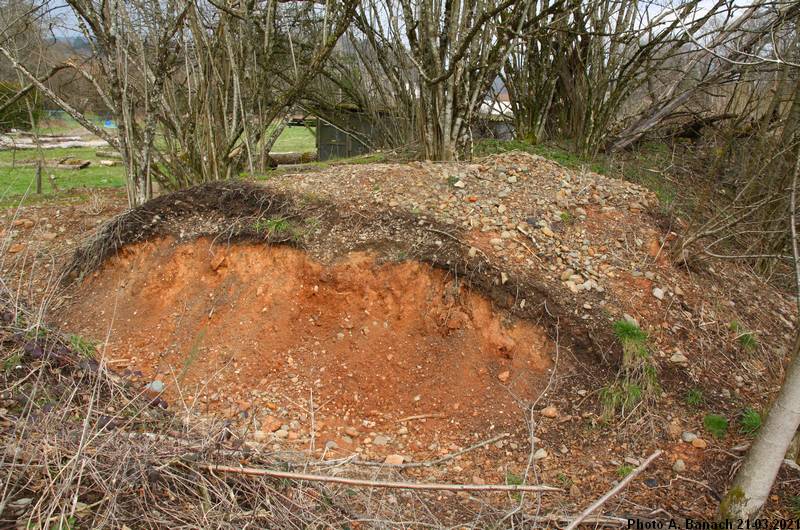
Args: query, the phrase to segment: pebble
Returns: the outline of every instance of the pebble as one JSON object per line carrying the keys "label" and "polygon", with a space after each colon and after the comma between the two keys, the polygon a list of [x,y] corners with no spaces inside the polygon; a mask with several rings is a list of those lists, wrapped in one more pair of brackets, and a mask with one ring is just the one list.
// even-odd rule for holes
{"label": "pebble", "polygon": [[696,448],[703,449],[707,448],[707,442],[701,438],[698,437],[691,441],[692,446]]}
{"label": "pebble", "polygon": [[556,418],[558,415],[558,411],[556,407],[554,406],[548,406],[540,411],[542,416],[548,418]]}
{"label": "pebble", "polygon": [[691,432],[686,431],[681,434],[681,438],[684,442],[689,443],[693,442],[694,440],[698,438],[696,434]]}
{"label": "pebble", "polygon": [[153,381],[147,385],[146,389],[151,392],[158,393],[160,393],[164,391],[165,387],[164,383],[159,380],[155,380]]}
{"label": "pebble", "polygon": [[681,473],[686,470],[686,465],[684,461],[681,459],[679,459],[674,462],[672,469],[677,473]]}
{"label": "pebble", "polygon": [[677,364],[687,364],[689,361],[688,357],[687,357],[683,354],[679,352],[675,352],[670,358],[670,362]]}
{"label": "pebble", "polygon": [[548,453],[547,452],[544,448],[540,448],[535,451],[533,456],[533,460],[539,460],[544,459],[548,457]]}
{"label": "pebble", "polygon": [[497,376],[499,380],[500,381],[505,383],[509,379],[510,375],[510,371],[507,370],[502,372]]}
{"label": "pebble", "polygon": [[381,435],[379,435],[374,438],[372,442],[374,445],[383,446],[388,444],[390,440],[387,436]]}
{"label": "pebble", "polygon": [[404,456],[396,454],[392,454],[385,457],[384,463],[390,465],[402,465],[405,459]]}
{"label": "pebble", "polygon": [[660,288],[657,287],[653,289],[652,293],[654,297],[660,300],[663,300],[665,295],[664,291]]}

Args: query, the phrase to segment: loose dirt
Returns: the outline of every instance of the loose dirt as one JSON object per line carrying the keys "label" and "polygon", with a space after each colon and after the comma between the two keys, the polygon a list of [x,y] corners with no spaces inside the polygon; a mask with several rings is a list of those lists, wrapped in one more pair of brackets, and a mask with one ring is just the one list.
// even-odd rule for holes
{"label": "loose dirt", "polygon": [[[312,432],[310,401],[316,402],[314,434],[331,451],[373,448],[376,454],[404,452],[409,459],[442,446],[472,442],[476,433],[492,434],[493,429],[516,429],[521,421],[520,404],[535,399],[546,385],[554,347],[542,328],[494,310],[489,300],[465,287],[460,279],[415,261],[383,264],[367,253],[350,253],[328,266],[314,260],[302,251],[286,246],[255,244],[216,244],[205,237],[186,244],[167,238],[126,247],[85,281],[66,317],[66,327],[98,341],[109,338],[104,354],[115,367],[141,371],[143,380],[166,382],[166,398],[171,404],[199,400],[205,410],[233,417],[251,417],[262,431],[277,431],[282,424],[292,424],[287,436],[307,446]],[[414,433],[382,448],[369,443],[380,436],[392,439],[401,419],[424,415],[413,423]]]}

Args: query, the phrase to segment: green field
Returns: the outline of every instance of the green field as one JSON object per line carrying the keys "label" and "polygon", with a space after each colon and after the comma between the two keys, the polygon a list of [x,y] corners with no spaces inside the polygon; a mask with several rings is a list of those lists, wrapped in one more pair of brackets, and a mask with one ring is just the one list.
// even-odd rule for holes
{"label": "green field", "polygon": [[[49,149],[42,152],[47,161],[57,161],[68,157],[92,161],[93,165],[81,170],[71,170],[48,167],[44,168],[42,186],[43,196],[51,195],[54,191],[48,176],[53,175],[59,190],[68,190],[78,188],[108,188],[121,187],[125,185],[124,171],[121,165],[109,167],[101,166],[97,163],[101,158],[96,156],[97,148],[70,148],[66,149]],[[16,204],[22,195],[34,195],[36,168],[23,166],[11,167],[17,163],[37,160],[37,150],[0,150],[0,205]],[[278,152],[305,152],[315,150],[314,130],[303,127],[286,127],[276,142],[273,151]],[[41,132],[56,133],[74,129],[74,123],[54,123],[40,127]]]}
{"label": "green field", "polygon": [[[42,187],[43,195],[50,195],[54,191],[49,179],[50,175],[54,176],[59,191],[85,187],[98,188],[119,187],[124,186],[124,172],[122,166],[104,167],[97,164],[96,148],[70,148],[68,149],[50,149],[43,152],[47,161],[55,161],[70,157],[93,161],[93,166],[80,170],[72,170],[44,167],[42,174]],[[32,167],[11,167],[11,164],[37,159],[37,152],[34,150],[0,151],[0,199],[3,203],[25,194],[33,194],[35,190],[35,181],[36,169]]]}
{"label": "green field", "polygon": [[316,150],[315,133],[315,129],[296,126],[294,127],[287,127],[284,129],[274,145],[272,151],[277,152],[308,152]]}

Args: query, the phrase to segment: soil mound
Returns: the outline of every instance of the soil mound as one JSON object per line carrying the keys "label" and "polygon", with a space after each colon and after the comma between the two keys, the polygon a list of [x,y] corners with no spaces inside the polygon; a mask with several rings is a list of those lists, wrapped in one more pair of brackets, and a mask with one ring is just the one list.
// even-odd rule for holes
{"label": "soil mound", "polygon": [[[312,434],[329,449],[415,452],[466,441],[497,426],[510,428],[521,422],[520,405],[536,398],[546,386],[553,347],[544,329],[495,309],[488,299],[465,286],[463,279],[416,261],[383,263],[372,254],[355,251],[325,265],[300,250],[286,246],[246,243],[223,245],[204,237],[188,242],[162,238],[125,247],[83,283],[65,317],[67,327],[99,341],[109,337],[105,353],[115,367],[141,371],[141,383],[160,381],[166,384],[166,398],[171,404],[198,400],[206,410],[241,419],[254,419],[258,430],[307,445]],[[412,417],[414,435],[386,444],[398,431],[399,421]],[[312,423],[310,405],[317,407]]]}

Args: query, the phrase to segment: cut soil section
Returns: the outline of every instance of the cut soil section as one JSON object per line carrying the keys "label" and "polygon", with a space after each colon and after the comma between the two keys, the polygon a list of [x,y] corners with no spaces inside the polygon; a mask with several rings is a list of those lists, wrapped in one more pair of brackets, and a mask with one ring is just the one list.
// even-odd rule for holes
{"label": "cut soil section", "polygon": [[288,439],[307,444],[312,429],[308,403],[314,398],[317,442],[334,441],[328,449],[354,450],[380,433],[396,433],[400,420],[415,416],[413,441],[396,443],[390,452],[430,452],[437,447],[470,442],[494,429],[519,427],[521,404],[533,402],[546,386],[553,347],[543,328],[496,311],[490,300],[466,287],[462,279],[417,261],[382,262],[370,253],[352,252],[327,265],[290,246],[244,243],[224,246],[203,237],[187,243],[163,238],[125,247],[82,283],[64,318],[67,328],[96,340],[110,339],[104,354],[116,368],[142,371],[141,384],[159,379],[168,385],[164,395],[171,405],[198,397],[205,410],[238,418],[256,418],[256,428],[275,432],[282,423],[294,423]]}

